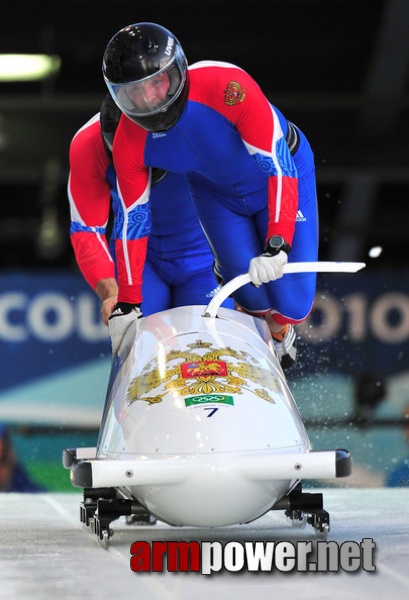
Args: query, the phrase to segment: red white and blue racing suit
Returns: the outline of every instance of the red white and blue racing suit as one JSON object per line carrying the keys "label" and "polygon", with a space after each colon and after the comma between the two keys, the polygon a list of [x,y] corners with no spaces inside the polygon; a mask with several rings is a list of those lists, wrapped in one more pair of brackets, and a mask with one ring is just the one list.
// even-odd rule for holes
{"label": "red white and blue racing suit", "polygon": [[[175,173],[186,174],[197,212],[218,264],[221,277],[225,282],[248,271],[250,260],[263,252],[266,240],[275,234],[282,235],[291,246],[289,261],[316,261],[318,256],[318,223],[314,157],[307,139],[300,130],[288,122],[281,112],[269,102],[256,82],[242,69],[228,63],[207,61],[194,64],[189,69],[190,87],[187,106],[177,123],[167,131],[156,133],[148,132],[125,116],[121,117],[113,145],[113,156],[117,171],[121,220],[116,230],[116,253],[118,265],[119,301],[133,303],[144,300],[141,280],[148,236],[150,232],[149,203],[150,192],[149,167],[159,167]],[[260,315],[270,312],[278,323],[297,323],[305,319],[311,310],[315,293],[316,273],[290,274],[257,288],[249,284],[234,293],[235,300],[246,311]],[[185,210],[180,210],[179,219],[185,219]]]}
{"label": "red white and blue racing suit", "polygon": [[[141,284],[144,299],[143,312],[145,316],[176,306],[208,304],[217,286],[212,270],[213,256],[199,223],[185,176],[167,172],[164,178],[153,186],[150,206],[145,204],[143,214],[138,211],[131,215],[131,219],[141,219],[144,231],[151,220],[151,231],[148,242],[144,235],[139,243],[147,247],[147,257],[142,277],[139,273],[140,259],[138,259],[138,288]],[[112,236],[117,246],[134,245],[134,227],[127,227],[128,237],[124,231],[124,211],[118,194],[115,170],[107,155],[100,131],[99,112],[75,134],[70,147],[70,172],[68,188],[71,216],[70,236],[78,265],[86,281],[94,290],[101,279],[116,278],[115,252],[108,242],[106,236],[111,204],[115,217]],[[223,305],[233,308],[233,301],[228,298]],[[134,271],[131,255],[129,268]]]}

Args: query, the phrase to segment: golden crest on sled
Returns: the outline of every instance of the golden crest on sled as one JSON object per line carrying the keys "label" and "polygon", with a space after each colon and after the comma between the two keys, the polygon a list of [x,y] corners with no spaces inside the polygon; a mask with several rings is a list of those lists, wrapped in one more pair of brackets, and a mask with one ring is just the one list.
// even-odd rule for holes
{"label": "golden crest on sled", "polygon": [[[238,351],[228,347],[220,348],[213,348],[212,343],[197,340],[193,343],[187,344],[189,350],[183,351],[171,351],[162,358],[157,357],[144,368],[143,372],[132,380],[127,393],[127,403],[131,404],[139,399],[152,404],[161,402],[164,396],[171,390],[175,390],[182,396],[197,394],[229,393],[242,394],[243,390],[250,391],[256,396],[274,404],[274,399],[268,390],[280,391],[280,384],[277,378],[251,355],[243,350]],[[164,385],[165,391],[155,394],[155,390]]]}

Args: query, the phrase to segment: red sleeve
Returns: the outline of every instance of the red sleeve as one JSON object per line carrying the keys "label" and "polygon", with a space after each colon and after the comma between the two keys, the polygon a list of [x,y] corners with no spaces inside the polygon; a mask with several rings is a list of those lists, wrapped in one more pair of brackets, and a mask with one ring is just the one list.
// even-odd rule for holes
{"label": "red sleeve", "polygon": [[200,102],[203,97],[208,97],[213,108],[225,116],[237,129],[247,149],[264,171],[267,167],[270,174],[268,192],[269,223],[268,224],[267,239],[275,234],[280,234],[291,244],[293,239],[298,203],[298,186],[297,171],[285,140],[277,114],[259,86],[250,75],[238,67],[224,63],[197,63],[200,68],[200,85],[195,87],[196,99],[191,93],[189,97]]}
{"label": "red sleeve", "polygon": [[69,157],[70,169],[68,185],[68,195],[70,206],[71,221],[70,234],[77,263],[85,279],[94,290],[100,279],[115,277],[114,263],[109,252],[105,232],[110,210],[110,187],[106,177],[106,170],[108,166],[108,158],[105,151],[100,133],[99,118],[97,114],[75,134],[70,146]]}
{"label": "red sleeve", "polygon": [[[117,236],[115,241],[118,288],[118,302],[138,303],[142,302],[142,274],[146,258],[147,244],[150,227],[150,210],[149,206],[150,184],[150,169],[144,165],[143,154],[148,132],[142,129],[122,114],[115,136],[113,148],[113,158],[118,180],[118,194],[123,215],[121,219],[122,229],[121,237]],[[137,223],[139,227],[134,227],[132,223]]]}

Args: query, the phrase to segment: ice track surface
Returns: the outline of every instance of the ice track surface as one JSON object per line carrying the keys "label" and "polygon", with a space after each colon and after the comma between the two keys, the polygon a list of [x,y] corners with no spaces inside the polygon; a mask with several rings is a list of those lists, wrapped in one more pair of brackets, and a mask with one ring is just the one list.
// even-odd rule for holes
{"label": "ice track surface", "polygon": [[294,572],[236,573],[221,572],[206,576],[195,573],[133,573],[130,568],[130,545],[136,540],[153,541],[277,541],[318,540],[312,528],[295,529],[281,511],[271,512],[251,524],[212,529],[174,528],[159,522],[154,527],[127,525],[123,517],[111,524],[114,532],[107,550],[102,549],[95,535],[79,521],[80,493],[46,494],[0,494],[0,600],[16,600],[29,598],[33,600],[110,600],[121,597],[142,600],[206,600],[210,598],[228,600],[269,600],[273,598],[298,599],[357,599],[389,598],[406,600],[409,596],[409,489],[387,489],[323,488],[325,509],[331,514],[331,530],[327,538],[340,544],[345,541],[361,542],[363,538],[373,538],[377,546],[374,559],[376,574],[360,570],[355,573],[298,573]]}

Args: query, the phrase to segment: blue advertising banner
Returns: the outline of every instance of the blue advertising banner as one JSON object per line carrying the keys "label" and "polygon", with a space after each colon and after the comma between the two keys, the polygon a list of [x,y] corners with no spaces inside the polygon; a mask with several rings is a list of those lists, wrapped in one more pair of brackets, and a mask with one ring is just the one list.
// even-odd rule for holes
{"label": "blue advertising banner", "polygon": [[38,273],[14,272],[0,275],[0,350],[2,358],[0,362],[0,391],[46,375],[53,375],[59,371],[104,356],[110,357],[111,349],[107,327],[103,324],[100,315],[100,300],[79,274],[68,272],[44,272]]}
{"label": "blue advertising banner", "polygon": [[395,271],[372,271],[368,269],[355,274],[319,274],[317,292],[313,310],[310,316],[297,330],[301,337],[299,348],[299,360],[296,368],[299,373],[336,371],[348,375],[355,376],[370,372],[376,372],[383,376],[395,374],[409,369],[409,272]]}
{"label": "blue advertising banner", "polygon": [[[372,272],[368,270],[355,274],[319,274],[315,307],[308,320],[296,328],[300,336],[298,362],[292,374],[335,371],[355,375],[373,370],[388,375],[409,369],[409,272]],[[107,329],[100,319],[100,300],[78,273],[60,272],[21,272],[3,273],[0,277],[0,348],[2,359],[0,363],[0,391],[46,375],[55,375],[58,371],[104,357],[110,358],[111,350]]]}

